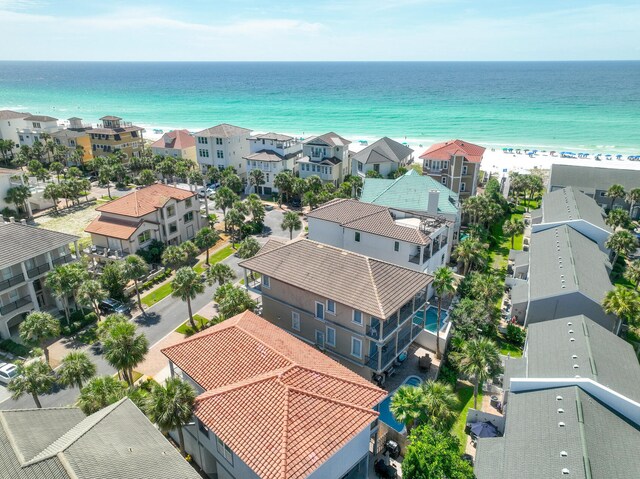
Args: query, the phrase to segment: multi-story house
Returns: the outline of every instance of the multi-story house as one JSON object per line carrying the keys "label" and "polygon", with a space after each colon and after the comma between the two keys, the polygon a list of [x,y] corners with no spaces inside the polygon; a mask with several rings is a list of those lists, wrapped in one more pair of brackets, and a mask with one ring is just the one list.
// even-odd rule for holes
{"label": "multi-story house", "polygon": [[235,479],[330,479],[359,479],[368,477],[370,443],[377,451],[378,413],[375,409],[388,394],[319,351],[251,312],[247,311],[161,351],[169,360],[171,374],[189,382],[196,391],[193,422],[183,427],[186,450],[208,478]]}
{"label": "multi-story house", "polygon": [[34,310],[57,310],[63,308],[45,286],[45,275],[56,266],[75,260],[75,256],[71,255],[69,245],[73,242],[78,252],[78,237],[20,223],[11,222],[0,224],[0,282],[0,336],[5,339],[18,334],[18,327],[28,313]]}
{"label": "multi-story house", "polygon": [[221,124],[195,133],[196,157],[202,171],[204,173],[211,167],[216,167],[222,169],[231,166],[242,178],[246,177],[246,161],[244,158],[250,153],[248,136],[251,134],[251,130],[244,128],[228,124]]}
{"label": "multi-story house", "polygon": [[129,122],[124,122],[121,117],[113,116],[107,116],[100,118],[102,125],[88,130],[91,142],[93,157],[106,156],[120,150],[129,158],[135,156],[139,157],[142,153],[144,149],[144,141],[142,136],[144,129]]}
{"label": "multi-story house", "polygon": [[413,150],[410,148],[387,137],[383,137],[360,151],[351,154],[351,174],[355,176],[360,176],[364,178],[369,171],[374,171],[384,178],[390,177],[397,171],[400,166],[405,167],[413,162]]}
{"label": "multi-story house", "polygon": [[329,182],[337,186],[343,181],[344,177],[350,173],[349,164],[349,153],[348,146],[351,142],[336,134],[331,132],[323,135],[309,138],[303,141],[303,157],[297,161],[297,168],[300,178],[306,178],[313,175],[317,175],[325,182]]}
{"label": "multi-story house", "polygon": [[254,169],[259,169],[263,171],[265,183],[258,188],[259,193],[265,195],[279,192],[274,183],[274,178],[280,172],[287,170],[293,171],[298,160],[302,158],[303,152],[302,144],[296,139],[290,136],[276,133],[267,133],[249,137],[250,147],[250,154],[245,157],[247,168],[247,173]]}
{"label": "multi-story house", "polygon": [[80,150],[82,151],[82,163],[90,161],[93,157],[90,135],[85,131],[79,131],[71,129],[62,129],[55,132],[51,133],[51,137],[55,144],[67,147],[67,158],[70,158],[75,151]]}
{"label": "multi-story house", "polygon": [[419,157],[423,160],[423,172],[449,188],[462,200],[475,195],[481,163],[485,148],[468,142],[456,139],[433,145]]}
{"label": "multi-story house", "polygon": [[20,141],[18,133],[18,130],[25,126],[24,118],[31,116],[31,114],[27,112],[17,112],[10,110],[0,110],[0,139],[13,141],[14,145],[14,152],[17,151],[20,145]]}
{"label": "multi-story house", "polygon": [[22,127],[18,128],[19,145],[33,146],[36,141],[43,143],[42,138],[42,134],[51,134],[61,129],[61,128],[58,124],[58,119],[44,115],[30,115],[22,119]]}
{"label": "multi-story house", "polygon": [[151,144],[151,150],[154,155],[158,155],[175,158],[181,158],[196,163],[196,155],[195,138],[185,129],[180,130],[174,130],[163,134],[161,138]]}
{"label": "multi-story house", "polygon": [[155,184],[135,191],[95,209],[101,214],[86,227],[85,232],[91,233],[92,243],[91,253],[98,257],[121,258],[149,245],[151,240],[156,239],[166,244],[177,245],[184,241],[192,239],[203,225],[199,209],[200,205],[194,192],[160,184]]}
{"label": "multi-story house", "polygon": [[303,340],[320,348],[349,368],[368,379],[378,376],[393,367],[394,362],[425,329],[428,288],[434,278],[428,274],[306,239],[300,239],[286,244],[270,241],[253,257],[240,263],[245,270],[245,284],[253,289],[252,272],[261,274],[260,282],[254,289],[261,294],[264,318]]}
{"label": "multi-story house", "polygon": [[[439,267],[449,262],[453,232],[453,223],[442,216],[428,215],[417,215],[413,213],[398,211],[374,204],[365,203],[350,199],[335,199],[308,213],[308,239],[351,251],[421,272],[432,273]],[[428,297],[433,295],[430,289]]]}

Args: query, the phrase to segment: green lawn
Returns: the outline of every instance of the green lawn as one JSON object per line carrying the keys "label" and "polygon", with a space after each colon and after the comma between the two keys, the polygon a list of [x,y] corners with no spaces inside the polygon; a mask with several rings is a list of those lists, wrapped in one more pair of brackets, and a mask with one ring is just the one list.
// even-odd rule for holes
{"label": "green lawn", "polygon": [[493,242],[490,248],[490,257],[492,261],[492,267],[496,269],[506,268],[510,249],[522,250],[523,240],[523,235],[518,235],[514,237],[514,243],[512,248],[510,237],[504,235],[502,228],[504,223],[511,219],[523,220],[524,209],[519,207],[518,212],[514,213],[495,224],[491,225],[490,232]]}
{"label": "green lawn", "polygon": [[[195,333],[192,329],[190,325],[189,320],[187,320],[175,330],[175,332],[189,336]],[[198,314],[194,314],[194,320],[196,324],[200,330],[208,323],[208,319]]]}
{"label": "green lawn", "polygon": [[[219,262],[225,259],[229,256],[235,252],[231,245],[227,245],[227,246],[221,249],[215,253],[210,255],[209,264],[214,264]],[[204,271],[205,260],[195,266],[194,270],[199,273],[205,272]]]}
{"label": "green lawn", "polygon": [[503,340],[498,341],[498,345],[500,348],[500,354],[507,356],[508,354],[512,357],[518,358],[522,356],[522,350],[519,348]]}
{"label": "green lawn", "polygon": [[[464,454],[466,442],[466,435],[464,431],[466,424],[466,419],[469,408],[473,408],[473,386],[465,385],[459,383],[456,392],[459,401],[459,405],[457,410],[459,415],[456,421],[453,425],[451,431],[454,436],[457,437],[461,445],[461,452]],[[482,395],[480,391],[478,398],[478,405],[482,405]]]}
{"label": "green lawn", "polygon": [[167,282],[141,299],[142,303],[149,308],[172,293],[172,287],[170,282]]}

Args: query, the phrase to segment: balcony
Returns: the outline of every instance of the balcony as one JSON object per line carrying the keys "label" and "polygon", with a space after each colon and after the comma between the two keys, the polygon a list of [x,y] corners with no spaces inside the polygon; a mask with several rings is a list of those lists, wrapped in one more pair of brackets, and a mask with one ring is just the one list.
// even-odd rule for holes
{"label": "balcony", "polygon": [[83,251],[89,255],[98,258],[117,259],[121,259],[127,256],[130,253],[127,251],[111,249],[106,247],[92,245],[91,248],[87,248]]}
{"label": "balcony", "polygon": [[3,305],[0,309],[0,314],[5,315],[31,303],[31,299],[28,295],[13,302]]}
{"label": "balcony", "polygon": [[411,323],[407,323],[401,330],[398,335],[398,350],[401,350],[408,345],[411,341],[411,336],[412,332]]}
{"label": "balcony", "polygon": [[381,323],[379,319],[371,317],[369,326],[367,326],[366,332],[366,336],[367,336],[375,340],[379,340],[381,338],[381,334],[380,329]]}
{"label": "balcony", "polygon": [[379,370],[378,369],[378,358],[379,356],[377,352],[374,355],[370,356],[365,356],[365,362],[366,366],[375,371]]}
{"label": "balcony", "polygon": [[0,284],[0,291],[2,291],[21,283],[25,281],[24,274],[20,273],[6,280],[1,281]]}
{"label": "balcony", "polygon": [[393,339],[382,347],[382,360],[381,369],[385,369],[388,364],[396,359],[397,355],[396,345],[395,342],[395,338],[391,338]]}
{"label": "balcony", "polygon": [[56,258],[52,260],[53,265],[55,266],[67,263],[73,260],[73,256],[71,254],[67,254],[67,255]]}
{"label": "balcony", "polygon": [[395,332],[398,326],[398,317],[397,313],[391,317],[386,320],[383,324],[383,334],[382,339],[386,339],[394,332]]}
{"label": "balcony", "polygon": [[33,278],[42,274],[50,270],[50,265],[47,263],[41,265],[31,269],[27,270],[27,274],[29,278]]}
{"label": "balcony", "polygon": [[421,264],[421,255],[419,252],[418,254],[412,255],[409,256],[409,262],[415,264]]}

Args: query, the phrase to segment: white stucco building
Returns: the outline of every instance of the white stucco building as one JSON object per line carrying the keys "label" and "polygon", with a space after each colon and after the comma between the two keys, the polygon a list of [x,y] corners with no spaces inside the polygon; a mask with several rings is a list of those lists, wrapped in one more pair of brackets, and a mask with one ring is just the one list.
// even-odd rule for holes
{"label": "white stucco building", "polygon": [[223,169],[229,166],[233,167],[242,178],[246,177],[246,163],[244,159],[249,153],[249,142],[248,138],[251,133],[249,129],[227,124],[221,124],[195,133],[195,144],[197,161],[204,174],[211,167],[215,167]]}
{"label": "white stucco building", "polygon": [[249,137],[250,154],[245,157],[247,170],[247,174],[253,169],[259,169],[263,171],[265,183],[258,188],[259,193],[265,195],[279,192],[273,183],[276,175],[281,172],[287,170],[293,171],[297,161],[301,159],[303,155],[302,143],[290,136],[276,133],[267,133]]}
{"label": "white stucco building", "polygon": [[32,146],[37,141],[43,143],[41,138],[43,133],[50,134],[62,129],[58,124],[58,119],[44,115],[30,115],[22,119],[23,125],[18,130],[18,136],[20,145]]}
{"label": "white stucco building", "polygon": [[297,162],[297,168],[300,178],[306,178],[310,176],[317,175],[325,182],[329,182],[337,186],[341,183],[346,175],[350,173],[349,152],[348,145],[352,142],[332,132],[323,135],[309,138],[303,141],[303,156]]}

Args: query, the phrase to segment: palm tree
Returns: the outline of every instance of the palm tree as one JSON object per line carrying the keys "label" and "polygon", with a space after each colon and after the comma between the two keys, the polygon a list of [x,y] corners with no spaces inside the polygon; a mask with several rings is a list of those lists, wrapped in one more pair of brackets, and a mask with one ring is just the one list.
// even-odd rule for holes
{"label": "palm tree", "polygon": [[423,396],[423,402],[425,409],[426,418],[436,429],[445,429],[456,415],[456,409],[458,405],[458,400],[451,385],[443,382],[429,380],[421,384]]}
{"label": "palm tree", "polygon": [[230,209],[225,217],[225,227],[228,227],[232,242],[232,245],[235,249],[235,243],[240,237],[241,233],[241,229],[243,225],[245,220],[245,216],[243,212],[236,208]]}
{"label": "palm tree", "polygon": [[49,364],[49,352],[46,344],[47,340],[58,337],[60,333],[60,323],[50,313],[35,311],[27,315],[26,319],[19,325],[19,332],[21,340],[28,344],[41,347],[44,353],[46,363]]}
{"label": "palm tree", "polygon": [[139,173],[138,177],[138,181],[141,185],[146,186],[153,185],[156,181],[156,176],[154,172],[150,169],[144,169]]}
{"label": "palm tree", "polygon": [[112,404],[126,396],[126,384],[113,376],[101,376],[92,378],[81,390],[80,395],[77,401],[78,406],[85,414],[89,415],[94,413],[107,406]]}
{"label": "palm tree", "polygon": [[124,259],[123,270],[124,277],[128,280],[133,281],[136,292],[139,309],[144,312],[139,290],[139,285],[138,285],[140,278],[145,277],[148,273],[149,269],[145,260],[137,254],[131,254]]}
{"label": "palm tree", "polygon": [[[607,292],[602,302],[602,306],[605,313],[615,315],[622,321],[635,326],[639,322],[640,310],[640,295],[638,292],[620,285],[616,285],[614,289]],[[613,332],[615,332],[615,323],[613,327]]]}
{"label": "palm tree", "polygon": [[226,264],[222,263],[216,263],[209,268],[206,272],[207,278],[210,284],[217,282],[219,286],[229,282],[234,279],[236,276],[232,268]]}
{"label": "palm tree", "polygon": [[114,174],[112,167],[108,165],[104,165],[99,168],[98,172],[99,184],[106,187],[108,191],[108,195],[111,200],[112,197],[110,191],[111,186],[111,182]]}
{"label": "palm tree", "polygon": [[28,198],[32,196],[31,191],[27,186],[21,185],[20,186],[10,187],[6,192],[7,195],[4,200],[8,203],[15,204],[17,208],[22,208],[26,214],[30,215],[30,210],[27,204]]}
{"label": "palm tree", "polygon": [[610,226],[615,230],[617,228],[628,228],[631,223],[631,220],[629,214],[626,210],[620,209],[613,209],[609,211],[606,220],[605,218],[605,223]]}
{"label": "palm tree", "polygon": [[68,280],[68,275],[65,274],[60,265],[46,275],[45,286],[53,292],[54,296],[62,302],[65,314],[67,325],[69,322],[69,302],[68,298],[71,293],[72,287]]}
{"label": "palm tree", "polygon": [[106,316],[103,320],[98,323],[96,333],[99,339],[102,341],[106,338],[112,328],[118,323],[124,323],[128,322],[127,317],[120,313],[113,313]]}
{"label": "palm tree", "polygon": [[221,316],[225,318],[229,318],[248,310],[254,310],[257,305],[256,301],[252,300],[247,291],[243,288],[227,283],[218,288],[215,293],[213,298],[216,302]]}
{"label": "palm tree", "polygon": [[514,244],[515,236],[523,233],[525,229],[525,225],[523,221],[518,219],[513,218],[507,221],[503,225],[503,233],[511,238],[511,249],[514,249]]}
{"label": "palm tree", "polygon": [[184,457],[185,451],[183,431],[183,427],[191,422],[196,394],[192,386],[188,383],[175,376],[166,380],[164,386],[156,383],[153,387],[145,402],[144,409],[150,420],[156,424],[163,433],[166,433],[176,428],[179,438],[180,452]]}
{"label": "palm tree", "polygon": [[257,195],[259,186],[265,184],[265,179],[263,171],[259,169],[252,169],[249,173],[249,182],[255,189],[254,191]]}
{"label": "palm tree", "polygon": [[241,242],[237,251],[237,256],[243,259],[247,259],[253,257],[259,251],[261,247],[259,242],[253,237],[249,236]]}
{"label": "palm tree", "polygon": [[284,213],[282,222],[281,227],[283,231],[289,230],[290,236],[290,241],[292,238],[292,234],[293,230],[299,231],[302,227],[302,223],[298,214],[292,211],[288,211]]}
{"label": "palm tree", "polygon": [[627,265],[627,267],[624,273],[624,277],[628,280],[636,285],[636,288],[640,290],[640,260],[635,260]]}
{"label": "palm tree", "polygon": [[104,357],[111,366],[122,372],[124,378],[130,386],[133,386],[133,368],[138,364],[144,360],[149,348],[148,341],[144,334],[136,334],[136,329],[134,324],[129,322],[116,322],[108,331],[105,336],[103,341]]}
{"label": "palm tree", "polygon": [[63,196],[63,192],[60,184],[50,183],[45,186],[43,193],[44,199],[47,199],[53,202],[54,211],[57,212],[58,202],[61,196]]}
{"label": "palm tree", "polygon": [[472,266],[482,264],[484,257],[484,245],[480,242],[471,238],[465,238],[455,247],[454,256],[463,263],[463,275],[466,276]]}
{"label": "palm tree", "polygon": [[196,235],[195,239],[195,243],[200,249],[204,249],[206,252],[206,265],[209,265],[209,249],[215,245],[219,241],[220,237],[219,233],[214,229],[207,227],[203,227]]}
{"label": "palm tree", "polygon": [[39,360],[26,364],[19,364],[17,370],[18,374],[8,383],[7,388],[12,394],[12,398],[16,400],[26,394],[30,394],[38,408],[42,408],[38,395],[50,393],[55,383],[55,374],[48,364]]}
{"label": "palm tree", "polygon": [[408,385],[404,385],[399,387],[391,398],[390,409],[395,419],[406,426],[408,435],[411,430],[419,421],[423,416],[426,405],[423,390],[419,387]]}
{"label": "palm tree", "polygon": [[459,351],[452,353],[452,357],[458,364],[458,368],[462,373],[472,377],[472,381],[474,386],[474,409],[477,409],[477,400],[479,384],[500,373],[502,367],[499,353],[499,349],[494,341],[483,337],[471,339],[463,343]]}
{"label": "palm tree", "polygon": [[245,201],[247,209],[248,214],[250,214],[254,223],[262,224],[266,215],[265,208],[261,200],[258,195],[254,194],[250,194]]}
{"label": "palm tree", "polygon": [[613,184],[615,185],[610,186],[606,194],[607,197],[611,198],[610,206],[609,209],[611,210],[616,199],[624,198],[626,194],[623,186],[617,184]]}
{"label": "palm tree", "polygon": [[170,267],[173,269],[175,269],[187,263],[187,258],[184,250],[180,248],[180,246],[171,245],[166,248],[162,254],[162,258],[161,260],[163,265]]}
{"label": "palm tree", "polygon": [[224,227],[225,233],[227,230],[227,223],[226,212],[233,204],[239,197],[229,188],[225,186],[223,186],[216,190],[213,200],[215,207],[222,210],[224,218]]}
{"label": "palm tree", "polygon": [[614,232],[605,243],[605,247],[612,250],[614,253],[614,257],[612,263],[612,274],[618,259],[621,254],[627,255],[636,249],[638,241],[635,235],[626,230]]}
{"label": "palm tree", "polygon": [[441,359],[441,353],[439,344],[440,334],[439,335],[441,324],[441,310],[443,297],[451,295],[455,292],[455,279],[452,271],[447,266],[440,266],[434,273],[433,285],[435,292],[438,298],[436,346],[436,358]]}
{"label": "palm tree", "polygon": [[194,321],[191,304],[191,300],[196,298],[198,294],[202,294],[204,291],[204,286],[196,272],[191,267],[183,267],[177,270],[174,278],[171,283],[172,287],[172,296],[179,298],[187,303],[190,324],[193,330],[196,331],[197,327]]}
{"label": "palm tree", "polygon": [[283,171],[276,174],[273,180],[273,184],[276,189],[278,189],[279,194],[278,199],[278,206],[280,207],[283,202],[284,195],[289,195],[292,189],[294,177],[290,171]]}
{"label": "palm tree", "polygon": [[61,367],[58,371],[59,378],[62,384],[66,386],[77,386],[81,391],[83,388],[83,383],[95,376],[97,370],[96,366],[89,358],[86,352],[82,351],[73,351],[65,356],[62,361]]}
{"label": "palm tree", "polygon": [[100,302],[107,298],[108,294],[106,290],[103,287],[99,280],[86,280],[79,286],[77,295],[79,301],[89,303],[91,304],[96,315],[100,318],[100,310],[99,308]]}
{"label": "palm tree", "polygon": [[640,202],[640,188],[636,188],[632,189],[627,193],[626,200],[629,204],[630,205],[629,210],[629,214],[632,215],[636,204]]}
{"label": "palm tree", "polygon": [[60,176],[64,169],[65,168],[63,164],[57,161],[53,161],[49,166],[50,171],[54,172],[56,175],[58,183],[60,183]]}

